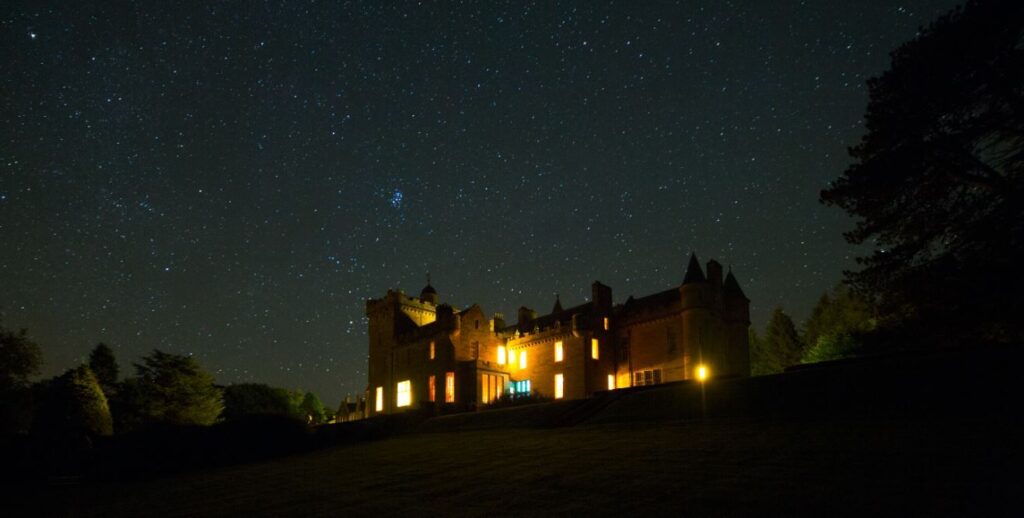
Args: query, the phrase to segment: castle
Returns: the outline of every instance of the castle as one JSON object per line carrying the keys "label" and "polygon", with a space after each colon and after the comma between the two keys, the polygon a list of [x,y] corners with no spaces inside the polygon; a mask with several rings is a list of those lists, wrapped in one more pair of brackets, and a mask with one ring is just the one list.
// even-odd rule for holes
{"label": "castle", "polygon": [[611,288],[594,281],[590,302],[563,309],[558,296],[550,313],[540,316],[533,310],[521,306],[515,323],[507,324],[500,313],[489,318],[477,304],[461,311],[439,301],[438,292],[428,283],[417,298],[390,289],[384,297],[366,301],[369,330],[368,385],[365,416],[397,412],[426,405],[443,405],[452,410],[472,410],[500,398],[532,393],[555,399],[581,399],[600,391],[697,378],[699,369],[714,376],[749,376],[749,302],[731,271],[723,278],[722,266],[713,259],[707,263],[707,276],[693,254],[680,286],[614,305]]}

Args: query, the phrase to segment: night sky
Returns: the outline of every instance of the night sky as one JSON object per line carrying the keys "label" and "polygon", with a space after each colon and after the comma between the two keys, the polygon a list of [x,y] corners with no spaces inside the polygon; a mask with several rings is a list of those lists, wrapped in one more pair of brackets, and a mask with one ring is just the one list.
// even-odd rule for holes
{"label": "night sky", "polygon": [[888,68],[888,52],[957,2],[945,1],[888,2],[536,2],[423,3],[371,2],[122,2],[5,2],[0,9],[0,314],[5,328],[27,328],[44,350],[45,376],[54,375],[84,360],[93,344],[108,342],[128,375],[132,361],[154,348],[193,355],[223,383],[255,381],[316,391],[328,405],[365,388],[366,328],[365,301],[395,287],[418,295],[429,271],[442,299],[461,309],[475,302],[512,320],[520,304],[549,312],[557,292],[566,306],[584,302],[595,279],[612,286],[616,302],[680,284],[689,252],[732,266],[751,302],[753,324],[762,329],[772,307],[780,303],[799,321],[863,251],[847,246],[840,234],[853,224],[840,210],[819,205],[817,192],[850,163],[845,150],[862,135],[867,78]]}

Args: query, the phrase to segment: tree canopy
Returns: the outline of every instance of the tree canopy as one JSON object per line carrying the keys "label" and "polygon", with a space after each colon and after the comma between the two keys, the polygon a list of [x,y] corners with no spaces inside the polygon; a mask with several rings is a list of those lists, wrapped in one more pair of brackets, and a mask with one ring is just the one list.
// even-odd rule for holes
{"label": "tree canopy", "polygon": [[829,293],[823,294],[813,309],[810,317],[805,324],[802,338],[805,348],[801,362],[808,363],[844,358],[863,354],[863,335],[873,330],[876,324],[876,319],[870,302],[840,283]]}
{"label": "tree canopy", "polygon": [[223,416],[227,421],[253,415],[269,415],[288,416],[305,419],[305,414],[293,405],[292,394],[286,389],[256,383],[231,384],[223,390],[224,407]]}
{"label": "tree canopy", "polygon": [[321,401],[317,395],[311,392],[306,392],[300,407],[307,417],[309,423],[314,424],[321,424],[325,422],[327,414]]}
{"label": "tree canopy", "polygon": [[881,309],[905,322],[929,322],[938,334],[999,340],[1020,339],[1024,325],[1013,309],[1022,296],[1019,264],[1024,257],[1024,62],[1024,3],[1017,0],[971,1],[921,30],[917,37],[891,52],[891,69],[868,81],[869,101],[865,117],[867,133],[849,152],[854,160],[844,174],[820,194],[822,202],[842,208],[858,220],[854,229],[845,235],[849,243],[873,245],[873,254],[859,259],[862,269],[846,274],[857,291],[878,296]]}
{"label": "tree canopy", "polygon": [[799,363],[802,353],[803,347],[795,326],[790,316],[785,313],[781,307],[775,307],[763,338],[758,338],[756,333],[751,333],[751,348],[752,374],[759,375],[781,372],[787,367]]}
{"label": "tree canopy", "polygon": [[119,368],[111,348],[105,344],[101,342],[92,350],[89,356],[89,360],[88,364],[106,394],[111,394],[117,383]]}
{"label": "tree canopy", "polygon": [[38,373],[42,363],[42,353],[39,345],[29,338],[25,329],[17,333],[11,332],[0,326],[0,390],[22,387],[28,384],[30,377]]}
{"label": "tree canopy", "polygon": [[158,423],[210,425],[221,415],[223,404],[221,390],[215,387],[213,376],[205,372],[194,358],[155,350],[149,355],[142,358],[142,363],[135,364],[137,375],[124,381],[119,392],[119,411],[128,427]]}
{"label": "tree canopy", "polygon": [[88,366],[83,365],[65,372],[46,387],[42,403],[36,413],[33,425],[33,433],[48,436],[86,435],[91,436],[112,434],[112,419],[108,402],[94,374]]}

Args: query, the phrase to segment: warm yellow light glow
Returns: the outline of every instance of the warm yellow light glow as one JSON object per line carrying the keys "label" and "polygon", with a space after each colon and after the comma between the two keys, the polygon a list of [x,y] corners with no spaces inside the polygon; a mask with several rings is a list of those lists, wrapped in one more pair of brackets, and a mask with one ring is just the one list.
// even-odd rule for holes
{"label": "warm yellow light glow", "polygon": [[599,359],[599,342],[597,338],[592,338],[591,345],[591,353],[592,359]]}
{"label": "warm yellow light glow", "polygon": [[563,361],[563,341],[555,341],[555,362],[559,362]]}
{"label": "warm yellow light glow", "polygon": [[603,329],[607,331],[608,329],[609,331],[609,319],[608,317],[604,317],[603,320]]}
{"label": "warm yellow light glow", "polygon": [[508,364],[512,367],[514,367],[516,362],[516,352],[510,349],[508,351]]}
{"label": "warm yellow light glow", "polygon": [[411,384],[409,380],[405,380],[398,383],[396,389],[396,407],[405,407],[411,405]]}
{"label": "warm yellow light glow", "polygon": [[527,368],[527,357],[526,350],[521,350],[519,353],[519,369],[523,369]]}
{"label": "warm yellow light glow", "polygon": [[706,380],[709,376],[709,372],[708,368],[704,365],[699,365],[696,370],[696,376],[698,380],[702,382]]}
{"label": "warm yellow light glow", "polygon": [[500,365],[504,365],[506,362],[506,350],[505,346],[498,346],[497,351],[497,363]]}
{"label": "warm yellow light glow", "polygon": [[436,402],[436,383],[435,376],[431,375],[428,379],[428,388],[429,394],[428,398],[430,402]]}
{"label": "warm yellow light glow", "polygon": [[613,390],[616,388],[615,385],[615,377],[613,374],[609,374],[607,377],[608,390]]}
{"label": "warm yellow light glow", "polygon": [[447,372],[445,382],[445,403],[451,403],[455,402],[455,372]]}
{"label": "warm yellow light glow", "polygon": [[429,345],[429,357],[431,360],[435,359],[435,342],[431,341]]}
{"label": "warm yellow light glow", "polygon": [[382,412],[383,410],[384,397],[383,394],[383,387],[381,386],[376,387],[375,408],[376,412]]}
{"label": "warm yellow light glow", "polygon": [[555,374],[555,393],[554,395],[555,399],[559,399],[563,398],[564,394],[564,381],[563,374]]}

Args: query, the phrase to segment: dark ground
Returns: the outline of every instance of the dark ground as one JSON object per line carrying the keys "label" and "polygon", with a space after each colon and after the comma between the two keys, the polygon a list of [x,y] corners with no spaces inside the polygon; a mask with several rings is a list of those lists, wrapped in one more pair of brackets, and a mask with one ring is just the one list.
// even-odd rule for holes
{"label": "dark ground", "polygon": [[1024,352],[1019,348],[845,362],[768,377],[708,382],[706,419],[700,418],[699,385],[685,383],[641,389],[617,390],[583,402],[567,402],[435,418],[377,440],[353,442],[344,425],[336,428],[339,446],[264,462],[161,475],[145,480],[110,482],[51,479],[49,484],[21,487],[7,501],[18,515],[119,516],[471,515],[779,515],[1020,516],[1022,511],[1024,457],[1018,452],[1024,425],[1017,372]]}

